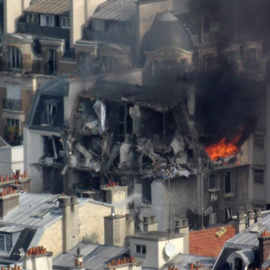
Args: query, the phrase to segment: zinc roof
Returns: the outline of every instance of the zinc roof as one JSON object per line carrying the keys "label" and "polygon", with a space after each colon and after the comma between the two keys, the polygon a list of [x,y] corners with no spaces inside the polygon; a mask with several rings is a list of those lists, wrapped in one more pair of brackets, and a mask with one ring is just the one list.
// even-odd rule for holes
{"label": "zinc roof", "polygon": [[83,262],[84,268],[89,269],[96,270],[103,269],[111,259],[118,257],[128,250],[126,247],[105,246],[99,245],[81,243],[67,253],[63,253],[56,257],[53,262],[54,269],[59,269],[68,268],[74,266],[74,259],[77,254],[77,248],[80,247],[80,253],[83,257]]}
{"label": "zinc roof", "polygon": [[70,9],[70,7],[69,0],[39,0],[33,4],[24,11],[29,12],[45,14],[62,14],[69,11]]}
{"label": "zinc roof", "polygon": [[136,6],[137,0],[110,0],[98,6],[97,10],[96,11],[92,16],[93,19],[111,20],[122,21],[126,21],[132,18],[135,14],[136,10]]}
{"label": "zinc roof", "polygon": [[[0,219],[0,223],[7,225],[32,226],[45,228],[49,226],[55,222],[62,217],[62,213],[61,209],[59,209],[57,200],[60,195],[43,194],[25,193],[20,193],[19,205],[10,211],[5,217]],[[88,199],[78,199],[79,206],[90,200]]]}
{"label": "zinc roof", "polygon": [[249,227],[245,230],[241,232],[226,242],[226,246],[235,245],[252,246],[250,247],[258,246],[259,242],[258,240],[258,236],[265,230],[269,230],[270,226],[270,215],[267,215],[260,221]]}

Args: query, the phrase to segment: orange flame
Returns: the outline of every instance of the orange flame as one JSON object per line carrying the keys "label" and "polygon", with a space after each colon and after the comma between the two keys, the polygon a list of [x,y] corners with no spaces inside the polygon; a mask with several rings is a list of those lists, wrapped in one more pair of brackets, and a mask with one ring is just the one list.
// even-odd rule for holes
{"label": "orange flame", "polygon": [[212,160],[216,161],[221,158],[225,158],[236,154],[239,150],[237,144],[240,140],[242,136],[242,130],[240,134],[234,138],[231,142],[228,142],[226,138],[221,139],[221,141],[215,144],[209,146],[205,148],[205,149],[207,153],[211,159]]}

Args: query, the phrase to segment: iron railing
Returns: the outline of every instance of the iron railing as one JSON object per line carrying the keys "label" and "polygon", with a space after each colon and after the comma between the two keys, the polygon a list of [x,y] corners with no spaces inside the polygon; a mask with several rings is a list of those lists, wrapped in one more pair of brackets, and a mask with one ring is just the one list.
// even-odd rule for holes
{"label": "iron railing", "polygon": [[6,109],[16,111],[22,111],[22,99],[15,99],[3,98],[3,109]]}

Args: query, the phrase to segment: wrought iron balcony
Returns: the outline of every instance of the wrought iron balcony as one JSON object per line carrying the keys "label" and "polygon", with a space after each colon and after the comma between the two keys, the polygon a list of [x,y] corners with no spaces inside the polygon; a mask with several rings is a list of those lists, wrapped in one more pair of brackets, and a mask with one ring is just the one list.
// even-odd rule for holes
{"label": "wrought iron balcony", "polygon": [[5,109],[15,111],[22,111],[22,100],[20,99],[13,99],[3,98],[3,109]]}

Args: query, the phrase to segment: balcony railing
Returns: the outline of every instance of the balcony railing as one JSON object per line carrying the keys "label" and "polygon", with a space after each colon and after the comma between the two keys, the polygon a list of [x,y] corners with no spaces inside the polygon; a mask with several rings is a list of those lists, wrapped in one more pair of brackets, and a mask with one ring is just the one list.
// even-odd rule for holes
{"label": "balcony railing", "polygon": [[13,99],[3,98],[3,109],[5,109],[15,111],[22,111],[22,100],[20,99]]}

